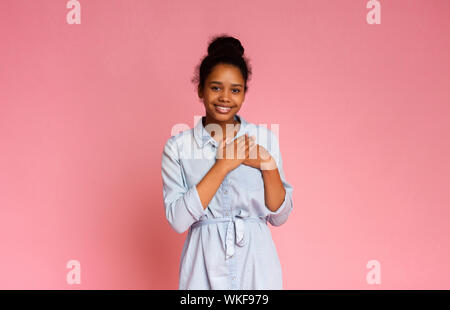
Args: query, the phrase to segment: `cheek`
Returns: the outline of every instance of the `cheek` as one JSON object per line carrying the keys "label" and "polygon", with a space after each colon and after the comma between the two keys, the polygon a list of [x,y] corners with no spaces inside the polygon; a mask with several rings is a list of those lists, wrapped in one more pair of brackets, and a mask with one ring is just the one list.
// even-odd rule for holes
{"label": "cheek", "polygon": [[212,101],[214,101],[216,96],[214,94],[210,93],[208,93],[205,98],[206,98],[207,102],[211,103],[212,105]]}

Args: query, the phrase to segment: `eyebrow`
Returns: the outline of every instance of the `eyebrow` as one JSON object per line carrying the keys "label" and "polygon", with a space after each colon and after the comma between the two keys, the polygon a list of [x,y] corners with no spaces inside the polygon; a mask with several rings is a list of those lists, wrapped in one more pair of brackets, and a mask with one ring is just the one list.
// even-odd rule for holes
{"label": "eyebrow", "polygon": [[[218,81],[212,81],[208,84],[216,84],[223,85],[223,83]],[[233,86],[237,86],[242,87],[242,85],[240,84],[230,84]]]}

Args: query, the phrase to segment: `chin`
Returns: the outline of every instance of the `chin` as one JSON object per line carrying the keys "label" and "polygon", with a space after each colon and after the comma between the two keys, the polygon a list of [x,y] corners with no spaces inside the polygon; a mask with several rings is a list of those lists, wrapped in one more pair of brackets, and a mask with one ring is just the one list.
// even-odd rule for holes
{"label": "chin", "polygon": [[234,113],[230,112],[229,114],[222,114],[216,111],[214,107],[213,108],[213,109],[209,111],[209,114],[215,118],[217,119],[224,120],[234,117]]}
{"label": "chin", "polygon": [[215,113],[214,115],[216,119],[223,121],[230,120],[234,119],[234,113],[231,113],[227,115],[222,114],[218,113]]}

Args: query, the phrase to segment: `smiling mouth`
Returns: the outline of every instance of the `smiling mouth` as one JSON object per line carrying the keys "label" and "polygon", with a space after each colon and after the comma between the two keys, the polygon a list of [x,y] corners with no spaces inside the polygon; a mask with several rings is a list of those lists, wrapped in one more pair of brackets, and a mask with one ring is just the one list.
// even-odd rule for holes
{"label": "smiling mouth", "polygon": [[230,111],[232,107],[228,107],[219,105],[214,105],[217,111],[219,111],[221,113],[226,113]]}

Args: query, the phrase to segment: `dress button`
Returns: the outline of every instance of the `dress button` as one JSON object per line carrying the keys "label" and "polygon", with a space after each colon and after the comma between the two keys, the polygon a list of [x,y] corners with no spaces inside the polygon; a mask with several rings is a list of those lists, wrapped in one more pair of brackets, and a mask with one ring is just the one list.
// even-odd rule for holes
{"label": "dress button", "polygon": [[226,190],[225,189],[224,194],[227,194],[229,192]]}

